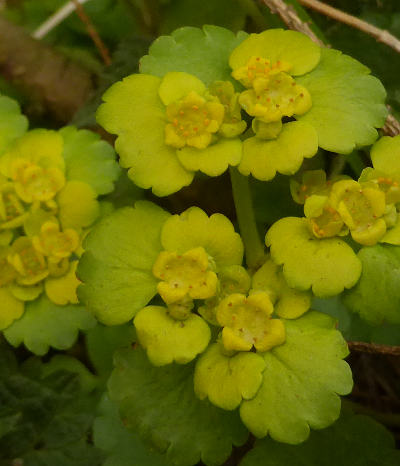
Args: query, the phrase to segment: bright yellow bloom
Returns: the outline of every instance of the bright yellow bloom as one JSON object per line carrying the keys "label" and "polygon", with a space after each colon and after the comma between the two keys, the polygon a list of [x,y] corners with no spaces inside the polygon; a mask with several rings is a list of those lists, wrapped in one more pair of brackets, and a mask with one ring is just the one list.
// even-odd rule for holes
{"label": "bright yellow bloom", "polygon": [[208,101],[192,90],[185,98],[171,103],[167,106],[166,111],[167,118],[169,122],[165,128],[165,143],[170,146],[177,148],[181,148],[187,145],[199,149],[203,149],[210,145],[212,139],[212,135],[218,131],[222,123],[224,116],[224,106],[218,101]]}
{"label": "bright yellow bloom", "polygon": [[239,293],[230,295],[221,301],[217,310],[217,319],[220,325],[224,327],[222,333],[222,341],[225,349],[236,351],[247,351],[251,350],[253,346],[260,352],[267,351],[273,347],[282,344],[285,340],[285,328],[282,320],[270,318],[273,312],[273,306],[267,292],[256,292],[248,297]]}
{"label": "bright yellow bloom", "polygon": [[73,252],[77,250],[80,244],[80,239],[78,233],[73,229],[67,229],[61,232],[58,223],[51,221],[46,221],[41,227],[40,234],[32,238],[32,243],[37,251],[47,257],[50,262],[57,263],[64,259],[69,257]]}
{"label": "bright yellow bloom", "polygon": [[158,284],[157,289],[159,294],[167,304],[175,303],[184,299],[187,295],[193,299],[206,299],[215,295],[218,281],[217,276],[214,272],[210,270],[210,262],[206,251],[201,247],[197,247],[186,252],[180,255],[175,252],[163,251],[160,253],[153,267],[153,275],[161,280]]}

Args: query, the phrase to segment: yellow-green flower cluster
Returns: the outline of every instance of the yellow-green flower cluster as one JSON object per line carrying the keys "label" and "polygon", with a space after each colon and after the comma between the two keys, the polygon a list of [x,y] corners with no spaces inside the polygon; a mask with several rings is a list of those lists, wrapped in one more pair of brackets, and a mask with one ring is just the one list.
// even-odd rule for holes
{"label": "yellow-green flower cluster", "polygon": [[[98,192],[84,176],[76,171],[76,162],[68,151],[68,146],[75,137],[85,137],[99,145],[98,149],[106,158],[113,157],[113,150],[105,143],[99,142],[97,136],[86,131],[80,132],[71,127],[60,131],[36,130],[27,133],[16,141],[13,146],[0,158],[0,294],[3,303],[0,318],[0,328],[6,328],[24,313],[25,302],[36,300],[43,292],[56,305],[78,304],[76,289],[79,283],[75,273],[82,248],[82,241],[88,230],[99,214]],[[111,167],[110,177],[114,177],[116,166]],[[85,161],[81,161],[81,171],[84,172]]]}
{"label": "yellow-green flower cluster", "polygon": [[400,179],[395,175],[380,172],[374,169],[366,169],[358,181],[350,179],[326,180],[325,173],[321,170],[304,173],[302,183],[292,181],[292,192],[296,201],[304,204],[304,211],[309,223],[309,227],[314,236],[318,238],[327,238],[337,236],[344,236],[350,233],[353,240],[364,246],[371,246],[381,241],[386,243],[386,234],[397,232],[398,214],[397,205],[400,201]]}

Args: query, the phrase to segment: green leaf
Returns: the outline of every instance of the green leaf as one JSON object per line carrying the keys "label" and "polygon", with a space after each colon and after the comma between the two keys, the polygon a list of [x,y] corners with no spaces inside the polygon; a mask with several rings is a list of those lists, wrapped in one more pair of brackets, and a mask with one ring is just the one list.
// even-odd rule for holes
{"label": "green leaf", "polygon": [[400,452],[396,450],[393,437],[383,426],[367,416],[353,415],[343,415],[333,426],[321,431],[312,432],[308,441],[300,445],[291,446],[278,443],[270,439],[257,440],[254,448],[245,456],[239,466],[329,466],[333,465],[348,466],[397,466],[400,461]]}
{"label": "green leaf", "polygon": [[268,434],[276,441],[294,444],[303,442],[309,435],[310,428],[319,429],[327,427],[337,419],[340,413],[340,399],[338,394],[344,395],[352,390],[352,380],[350,367],[342,359],[348,355],[347,345],[340,333],[335,328],[335,321],[327,315],[311,311],[297,320],[285,321],[286,335],[286,343],[262,354],[267,365],[263,375],[263,382],[257,394],[252,400],[243,402],[240,409],[241,418],[250,431],[259,438]]}
{"label": "green leaf", "polygon": [[297,78],[297,82],[307,88],[311,95],[312,101],[312,107],[307,113],[296,118],[300,121],[307,122],[314,126],[317,131],[319,139],[319,146],[327,150],[346,154],[351,152],[358,147],[372,144],[379,137],[376,129],[383,126],[387,113],[384,103],[386,93],[380,81],[376,78],[369,75],[369,70],[360,63],[336,50],[322,49],[321,61],[317,67],[307,75]]}
{"label": "green leaf", "polygon": [[14,140],[26,132],[28,128],[28,121],[26,117],[22,115],[18,103],[14,100],[5,96],[0,96],[0,154],[4,153],[4,152]]}
{"label": "green leaf", "polygon": [[213,82],[219,80],[229,80],[234,81],[231,77],[231,70],[228,63],[230,52],[247,37],[247,33],[241,32],[236,35],[227,29],[215,26],[204,26],[203,29],[184,27],[176,30],[169,36],[161,36],[153,43],[149,50],[149,55],[144,56],[140,62],[140,72],[162,77],[168,72],[177,71],[185,72],[195,75],[208,86]]}
{"label": "green leaf", "polygon": [[341,293],[344,289],[353,287],[359,279],[361,272],[361,263],[352,249],[342,240],[338,238],[317,239],[309,231],[306,218],[286,217],[275,223],[268,231],[266,237],[266,243],[271,249],[271,256],[275,263],[283,266],[283,273],[289,286],[301,290],[307,290],[311,287],[314,294],[319,297],[326,297]]}
{"label": "green leaf", "polygon": [[91,363],[98,375],[100,375],[103,379],[107,379],[113,368],[113,355],[115,350],[121,347],[130,345],[136,341],[134,326],[130,323],[122,325],[110,327],[99,324],[86,332],[86,346],[88,355]]}
{"label": "green leaf", "polygon": [[0,413],[0,427],[2,431],[0,437],[0,464],[11,465],[16,458],[20,458],[24,466],[101,466],[103,454],[88,442],[89,430],[93,420],[96,402],[96,398],[80,390],[77,375],[63,371],[58,371],[43,378],[43,365],[35,357],[22,367],[17,366],[15,358],[4,344],[0,348],[0,365],[2,369],[0,375],[1,408]]}
{"label": "green leaf", "polygon": [[53,303],[43,294],[42,296],[34,301],[25,304],[25,312],[22,317],[4,331],[4,335],[8,342],[16,347],[23,343],[32,352],[38,355],[43,355],[47,353],[50,346],[56,349],[63,350],[70,348],[75,342],[78,336],[79,330],[85,330],[95,325],[95,320],[92,315],[81,306],[77,305],[58,306]]}
{"label": "green leaf", "polygon": [[43,365],[42,370],[42,378],[59,371],[67,371],[78,375],[81,388],[83,392],[90,393],[97,387],[99,382],[97,377],[91,373],[83,363],[74,357],[63,354],[54,355],[51,360]]}
{"label": "green leaf", "polygon": [[357,313],[370,324],[376,325],[385,322],[396,324],[400,324],[400,248],[396,246],[382,245],[376,245],[372,247],[362,248],[358,254],[362,264],[362,272],[361,277],[356,286],[345,295],[344,301],[350,310]]}
{"label": "green leaf", "polygon": [[239,0],[214,0],[211,2],[205,2],[202,0],[175,0],[167,5],[164,10],[161,21],[161,34],[169,33],[182,26],[188,26],[201,27],[205,24],[211,24],[224,27],[231,30],[238,31],[245,27],[246,13],[243,3]]}
{"label": "green leaf", "polygon": [[106,394],[99,405],[99,416],[95,419],[93,428],[94,434],[94,444],[109,455],[102,466],[167,466],[169,465],[163,456],[144,445],[139,436],[124,426],[120,418],[117,405],[111,401]]}
{"label": "green leaf", "polygon": [[78,276],[84,283],[78,287],[78,295],[80,299],[96,316],[101,322],[107,325],[118,325],[128,321],[142,308],[149,302],[156,293],[157,280],[152,273],[153,264],[162,248],[160,238],[162,226],[169,216],[165,211],[150,202],[138,201],[134,208],[126,207],[118,210],[107,216],[94,227],[85,242],[85,252],[80,261],[78,269]]}
{"label": "green leaf", "polygon": [[100,139],[100,135],[88,130],[79,130],[72,126],[61,128],[60,133],[64,140],[63,154],[66,165],[66,177],[68,181],[75,180],[84,182],[88,184],[95,190],[98,195],[106,194],[112,191],[114,187],[114,183],[117,179],[120,173],[120,169],[116,161],[116,155],[111,145]]}
{"label": "green leaf", "polygon": [[213,406],[209,403],[200,401],[195,395],[193,389],[193,363],[184,366],[170,365],[160,369],[151,365],[142,349],[123,349],[116,352],[115,359],[116,367],[109,381],[110,395],[119,405],[125,425],[134,428],[142,438],[151,442],[155,448],[166,455],[167,460],[178,466],[192,466],[201,460],[208,466],[216,466],[221,464],[231,455],[232,445],[241,445],[247,440],[247,432],[242,425],[236,412],[225,412]]}
{"label": "green leaf", "polygon": [[384,323],[380,326],[370,325],[358,315],[348,310],[339,296],[325,299],[315,298],[312,303],[312,309],[318,310],[334,317],[338,323],[338,329],[343,335],[347,341],[361,341],[380,344],[391,345],[398,345],[400,341],[400,324],[394,324]]}

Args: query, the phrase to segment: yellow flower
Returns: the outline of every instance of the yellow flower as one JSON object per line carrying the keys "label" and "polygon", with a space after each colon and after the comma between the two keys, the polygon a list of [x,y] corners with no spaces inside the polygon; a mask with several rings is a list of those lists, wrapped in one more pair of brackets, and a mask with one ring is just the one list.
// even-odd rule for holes
{"label": "yellow flower", "polygon": [[161,280],[158,284],[157,289],[159,294],[167,304],[175,303],[184,299],[186,295],[193,299],[206,299],[215,295],[218,281],[217,276],[214,272],[210,270],[210,264],[208,256],[203,247],[198,247],[188,251],[181,255],[174,252],[162,251],[159,255],[153,267],[153,275]]}
{"label": "yellow flower", "polygon": [[41,227],[40,234],[32,238],[32,243],[37,251],[47,257],[50,262],[57,263],[61,261],[62,259],[70,257],[73,252],[77,250],[80,244],[80,239],[78,233],[73,229],[69,228],[61,232],[58,223],[51,221],[46,221]]}
{"label": "yellow flower", "polygon": [[196,92],[192,91],[182,99],[171,103],[167,106],[166,111],[167,118],[169,122],[165,128],[165,143],[170,146],[177,148],[181,148],[187,145],[199,149],[203,149],[210,145],[212,139],[212,135],[218,131],[222,123],[224,116],[224,108],[222,104],[217,101],[208,101]]}
{"label": "yellow flower", "polygon": [[220,325],[224,327],[222,333],[222,341],[225,349],[236,351],[250,351],[254,345],[257,351],[263,352],[267,351],[273,347],[282,344],[285,340],[285,328],[282,320],[270,318],[273,312],[273,306],[267,292],[256,292],[248,297],[239,293],[230,295],[221,301],[217,310],[217,319]]}

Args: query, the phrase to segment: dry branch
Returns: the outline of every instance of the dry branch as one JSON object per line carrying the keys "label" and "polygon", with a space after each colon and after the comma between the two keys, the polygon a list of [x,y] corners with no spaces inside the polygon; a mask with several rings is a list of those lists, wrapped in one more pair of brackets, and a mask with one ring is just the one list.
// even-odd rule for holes
{"label": "dry branch", "polygon": [[67,123],[82,105],[90,94],[93,88],[93,78],[91,73],[81,66],[73,62],[47,45],[35,40],[20,27],[9,22],[0,16],[0,73],[20,90],[28,98],[31,105],[36,109],[40,107],[41,113],[49,113],[58,123]]}

